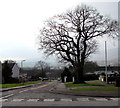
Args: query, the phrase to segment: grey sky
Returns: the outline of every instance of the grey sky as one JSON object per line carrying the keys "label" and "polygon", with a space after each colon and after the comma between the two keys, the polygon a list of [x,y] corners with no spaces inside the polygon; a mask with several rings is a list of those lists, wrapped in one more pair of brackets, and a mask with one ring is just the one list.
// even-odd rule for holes
{"label": "grey sky", "polygon": [[[38,46],[36,43],[36,38],[39,34],[39,30],[43,27],[43,22],[50,17],[54,16],[55,14],[59,14],[73,8],[78,5],[83,4],[87,4],[87,5],[95,7],[102,14],[109,16],[114,19],[118,19],[118,0],[108,0],[101,2],[99,1],[101,0],[97,0],[99,2],[94,2],[95,0],[2,0],[0,2],[0,15],[1,13],[0,22],[0,60],[10,59],[15,60],[21,60],[26,59],[26,64],[27,66],[27,61],[32,61],[33,60],[37,61],[43,59],[42,53],[37,50]],[[99,41],[100,45],[99,49],[96,55],[92,56],[92,60],[97,61],[104,60],[104,53],[103,55],[104,47],[104,41],[107,40],[109,53],[109,60],[117,60],[117,40],[101,39]],[[53,59],[52,62],[54,62]],[[85,2],[80,2],[83,1]]]}

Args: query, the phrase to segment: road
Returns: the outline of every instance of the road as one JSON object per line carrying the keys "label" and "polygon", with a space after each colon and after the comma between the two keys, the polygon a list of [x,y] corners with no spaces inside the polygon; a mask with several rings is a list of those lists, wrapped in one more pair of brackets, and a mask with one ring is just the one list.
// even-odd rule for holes
{"label": "road", "polygon": [[34,106],[118,106],[118,98],[108,98],[86,97],[80,96],[68,95],[52,93],[50,91],[60,83],[59,81],[51,81],[53,82],[40,83],[42,84],[30,87],[18,89],[7,91],[3,92],[0,101],[2,102],[2,106]]}

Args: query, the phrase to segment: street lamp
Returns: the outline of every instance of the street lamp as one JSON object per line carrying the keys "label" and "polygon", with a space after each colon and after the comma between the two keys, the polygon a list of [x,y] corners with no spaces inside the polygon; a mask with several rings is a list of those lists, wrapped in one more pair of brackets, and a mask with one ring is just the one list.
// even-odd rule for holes
{"label": "street lamp", "polygon": [[[21,71],[21,77],[22,75],[22,74],[23,62],[25,62],[25,60],[22,60],[21,63],[21,68],[20,73]],[[24,83],[24,80],[20,79],[22,80],[20,81]]]}
{"label": "street lamp", "polygon": [[107,78],[107,44],[105,40],[105,69],[106,79],[106,84],[108,79]]}
{"label": "street lamp", "polygon": [[26,60],[22,60],[21,63],[21,70],[23,67],[23,62],[27,61]]}

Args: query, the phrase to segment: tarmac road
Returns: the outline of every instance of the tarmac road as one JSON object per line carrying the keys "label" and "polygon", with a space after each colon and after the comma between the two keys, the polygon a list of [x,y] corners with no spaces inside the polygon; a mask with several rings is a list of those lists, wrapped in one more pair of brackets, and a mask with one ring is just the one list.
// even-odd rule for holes
{"label": "tarmac road", "polygon": [[[36,106],[117,106],[119,105],[118,100],[118,98],[106,97],[94,97],[74,95],[68,95],[60,93],[60,94],[55,92],[55,94],[53,90],[53,89],[57,91],[56,87],[58,87],[59,89],[62,88],[61,83],[62,82],[56,81],[51,81],[53,82],[40,83],[42,84],[31,86],[33,87],[29,87],[17,89],[6,91],[3,92],[2,96],[0,101],[2,102],[2,106],[30,106],[28,107]],[[59,87],[58,86],[59,84]]]}

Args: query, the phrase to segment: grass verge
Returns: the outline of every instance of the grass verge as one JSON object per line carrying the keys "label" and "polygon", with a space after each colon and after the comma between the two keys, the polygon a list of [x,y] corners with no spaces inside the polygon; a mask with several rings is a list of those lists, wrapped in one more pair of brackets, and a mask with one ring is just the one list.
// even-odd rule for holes
{"label": "grass verge", "polygon": [[65,84],[66,87],[70,89],[68,90],[77,91],[115,91],[120,90],[120,87],[116,87],[112,85],[107,84],[99,81],[100,80],[95,80],[91,81],[86,81],[85,83],[81,84],[73,84],[72,82],[66,83]]}
{"label": "grass verge", "polygon": [[116,91],[120,90],[120,87],[109,86],[105,86],[103,87],[95,87],[83,88],[79,88],[71,89],[69,90],[76,91]]}
{"label": "grass verge", "polygon": [[40,83],[42,81],[38,81],[34,82],[30,81],[29,82],[19,83],[7,84],[0,84],[0,88],[7,88],[14,87],[27,85]]}
{"label": "grass verge", "polygon": [[85,83],[77,84],[73,84],[72,82],[66,83],[65,84],[66,87],[74,87],[87,86],[105,86],[105,84],[101,83],[98,82],[98,80],[95,80],[91,81],[85,81]]}

